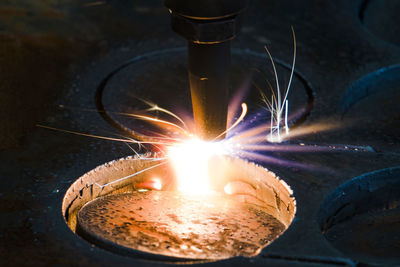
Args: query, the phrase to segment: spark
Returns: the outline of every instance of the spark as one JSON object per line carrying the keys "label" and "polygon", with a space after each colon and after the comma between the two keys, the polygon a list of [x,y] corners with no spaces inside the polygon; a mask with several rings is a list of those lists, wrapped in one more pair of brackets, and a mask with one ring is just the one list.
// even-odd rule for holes
{"label": "spark", "polygon": [[159,111],[169,115],[173,117],[179,121],[180,122],[181,122],[184,127],[187,128],[186,124],[185,123],[179,116],[172,112],[164,108],[159,107],[158,105],[147,100],[136,97],[140,100],[150,106],[150,108],[146,110],[149,111]]}
{"label": "spark", "polygon": [[162,124],[166,125],[171,126],[181,131],[183,134],[188,135],[189,135],[188,131],[174,123],[164,120],[149,116],[134,114],[128,114],[128,116],[134,117],[147,121],[153,122],[157,124]]}
{"label": "spark", "polygon": [[138,146],[138,149],[140,149],[146,145],[150,145],[154,147],[159,151],[163,151],[162,150],[159,146],[170,144],[172,139],[167,139],[159,138],[155,141],[142,141],[136,140],[130,137],[120,138],[116,138],[110,137],[91,134],[88,134],[75,131],[66,130],[39,124],[36,124],[36,127],[52,130],[61,132],[66,133],[82,136],[111,141],[122,142],[126,144],[129,148],[135,155],[139,156],[139,153],[134,149],[130,145],[130,144],[134,144]]}
{"label": "spark", "polygon": [[[289,81],[282,100],[281,90],[275,63],[269,50],[266,45],[264,46],[272,65],[275,80],[276,84],[276,93],[272,86],[268,83],[270,87],[271,91],[271,99],[268,99],[265,94],[261,92],[261,96],[264,103],[266,104],[267,108],[270,112],[270,132],[268,136],[267,135],[267,140],[272,143],[277,142],[279,143],[283,141],[283,139],[289,135],[289,128],[288,119],[289,105],[288,96],[293,78],[296,59],[296,42],[295,33],[293,27],[291,27],[292,31],[293,39],[294,46],[293,59]],[[281,126],[282,122],[284,125],[285,133],[281,135]]]}
{"label": "spark", "polygon": [[[102,185],[96,182],[94,184],[103,189],[108,186],[115,184],[133,177],[138,175],[155,168],[166,164],[168,162],[166,161],[159,163],[150,167],[144,169],[134,173],[118,179],[108,183]],[[142,160],[145,158],[139,158],[138,159]],[[148,160],[155,160],[152,158]]]}
{"label": "spark", "polygon": [[[171,126],[178,129],[181,133],[188,134],[188,128],[184,120],[174,113],[169,110],[162,108],[155,104],[147,100],[142,99],[138,97],[134,97],[150,107],[141,111],[137,111],[136,113],[118,112],[113,112],[107,111],[107,113],[115,114],[120,116],[131,117],[146,121],[152,122],[160,126],[164,125]],[[168,115],[178,120],[182,125],[182,127],[176,124],[169,121],[156,118],[157,117],[148,116],[140,113],[146,112],[150,112],[152,111],[158,111]],[[59,108],[65,109],[85,111],[88,112],[100,112],[96,110],[86,108],[66,106],[64,105],[59,105]],[[99,111],[101,112],[105,112],[105,111]]]}
{"label": "spark", "polygon": [[[144,169],[102,185],[94,183],[102,189],[124,181],[153,169],[160,167],[168,163],[172,165],[176,174],[178,185],[178,190],[185,192],[202,194],[207,193],[212,191],[209,183],[209,162],[214,156],[227,155],[233,149],[229,147],[230,143],[223,141],[208,141],[202,140],[184,128],[186,125],[179,116],[165,109],[146,101],[145,103],[151,106],[147,111],[159,111],[170,115],[178,120],[184,127],[179,126],[175,123],[146,115],[127,113],[119,113],[119,115],[128,116],[165,125],[171,126],[180,130],[181,138],[173,138],[164,135],[156,138],[152,137],[152,141],[141,141],[129,137],[123,138],[115,138],[60,129],[53,127],[41,125],[36,125],[39,127],[77,135],[125,143],[138,159],[145,160],[150,160],[158,163]],[[161,153],[161,157],[157,158],[141,156],[130,144],[138,145],[139,148],[146,144],[152,145],[158,148]],[[138,190],[160,190],[164,187],[160,178],[153,178],[152,179],[134,184]],[[218,137],[235,128],[245,118],[247,111],[247,105],[242,102],[242,112],[238,119],[225,131],[221,133]]]}
{"label": "spark", "polygon": [[78,135],[82,136],[95,138],[113,141],[116,141],[130,143],[143,143],[136,140],[129,138],[116,138],[101,136],[99,135],[87,134],[74,131],[66,130],[48,126],[37,124],[36,127],[48,129],[62,132],[67,133]]}
{"label": "spark", "polygon": [[246,103],[242,103],[241,105],[242,109],[242,113],[241,114],[234,124],[231,125],[228,129],[224,131],[219,135],[215,138],[213,139],[216,140],[220,137],[226,133],[230,131],[234,128],[243,120],[247,113],[247,107]]}
{"label": "spark", "polygon": [[[288,121],[289,105],[288,96],[293,79],[296,60],[296,40],[294,30],[292,26],[293,41],[294,45],[292,63],[289,81],[285,91],[281,93],[276,66],[271,54],[265,45],[265,49],[272,64],[276,87],[275,91],[267,79],[266,81],[271,91],[270,99],[261,90],[261,96],[270,114],[270,122],[266,124],[250,127],[244,122],[249,108],[246,103],[241,103],[241,113],[235,122],[231,123],[237,111],[242,95],[235,96],[233,105],[228,110],[228,121],[230,125],[226,130],[222,132],[212,141],[205,141],[193,134],[187,125],[192,121],[186,122],[178,115],[147,100],[137,98],[148,106],[145,110],[138,111],[134,113],[127,113],[113,112],[113,114],[125,116],[155,124],[160,127],[149,135],[144,135],[143,140],[139,140],[129,137],[119,136],[119,138],[88,134],[41,125],[36,125],[39,127],[77,135],[125,143],[134,154],[138,160],[148,160],[154,164],[136,172],[102,185],[94,183],[102,189],[122,182],[129,183],[130,179],[156,168],[170,164],[175,174],[178,191],[194,194],[207,194],[213,191],[210,181],[210,173],[214,171],[210,169],[210,162],[218,156],[230,156],[244,158],[272,164],[309,169],[314,167],[302,163],[281,159],[270,154],[274,152],[323,152],[338,148],[327,146],[306,145],[302,143],[292,145],[272,144],[280,143],[284,140],[334,128],[338,126],[331,123],[320,123],[290,130]],[[148,177],[142,181],[133,184],[137,190],[161,190],[167,186],[162,177]],[[223,188],[227,194],[232,194],[239,190],[251,192],[252,188],[245,188],[239,184],[228,184]],[[140,149],[150,145],[158,151],[155,156],[142,155],[130,145],[134,144]],[[160,112],[169,116],[172,121],[157,118],[149,113]],[[172,137],[168,130],[172,128],[177,130]],[[226,134],[226,138],[222,140],[216,140]],[[167,134],[159,131],[166,130]]]}
{"label": "spark", "polygon": [[[151,139],[156,141],[142,141],[127,137],[116,138],[64,130],[42,125],[38,125],[38,127],[89,137],[125,143],[134,154],[141,160],[148,160],[155,163],[150,166],[131,174],[102,185],[94,183],[103,190],[107,187],[112,187],[122,182],[130,182],[130,179],[156,168],[169,164],[173,167],[177,183],[177,188],[179,191],[193,194],[206,194],[213,191],[210,181],[210,175],[213,170],[210,169],[210,161],[220,156],[232,156],[255,160],[272,164],[306,168],[311,168],[301,163],[280,159],[264,153],[267,152],[299,152],[326,151],[330,149],[329,147],[316,147],[293,145],[282,145],[265,143],[265,135],[270,129],[267,125],[263,125],[243,130],[238,130],[238,125],[244,121],[248,110],[246,103],[241,103],[242,112],[235,122],[217,137],[229,132],[231,136],[222,140],[205,141],[192,134],[175,123],[161,120],[163,124],[167,124],[182,130],[179,138],[173,138],[163,134],[156,138],[152,137]],[[162,178],[156,177],[151,178],[134,184],[136,190],[162,190],[165,185]],[[140,148],[146,145],[151,145],[157,148],[159,152],[156,157],[150,156],[144,156],[138,153],[130,144],[136,145]],[[330,126],[322,124],[317,127],[304,127],[302,131],[293,131],[294,135],[301,135],[318,130],[323,130]],[[149,115],[129,114],[130,116],[144,120],[149,121],[159,122],[160,120]],[[169,111],[154,105],[149,110],[157,110],[161,112],[168,113]],[[227,194],[233,191],[229,186],[224,189]],[[170,114],[173,118],[181,118],[175,114]]]}

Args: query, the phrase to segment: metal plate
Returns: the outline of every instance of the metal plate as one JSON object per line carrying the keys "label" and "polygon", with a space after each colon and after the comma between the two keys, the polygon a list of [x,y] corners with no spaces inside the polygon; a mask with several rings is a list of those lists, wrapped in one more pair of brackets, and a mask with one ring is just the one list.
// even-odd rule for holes
{"label": "metal plate", "polygon": [[339,250],[354,259],[362,263],[375,264],[380,267],[383,264],[398,264],[400,261],[400,224],[400,182],[399,178],[400,174],[400,167],[394,167],[373,172],[362,175],[351,180],[336,189],[321,205],[320,218],[320,222],[323,233],[329,242]]}
{"label": "metal plate", "polygon": [[285,230],[285,226],[260,206],[242,203],[217,193],[208,195],[191,195],[170,191],[147,191],[101,197],[86,204],[78,213],[77,233],[96,244],[111,250],[120,250],[133,253],[137,250],[172,257],[209,260],[223,259],[235,256],[255,256],[260,249],[275,239]]}

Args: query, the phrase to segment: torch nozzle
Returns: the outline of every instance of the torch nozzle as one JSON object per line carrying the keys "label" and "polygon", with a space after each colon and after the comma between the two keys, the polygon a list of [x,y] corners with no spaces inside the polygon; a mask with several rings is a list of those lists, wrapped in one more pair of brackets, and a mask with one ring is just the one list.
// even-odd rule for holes
{"label": "torch nozzle", "polygon": [[220,134],[226,130],[227,124],[227,115],[229,92],[230,45],[230,41],[213,44],[200,44],[189,42],[188,47],[188,65],[192,104],[197,135],[203,139],[208,140],[212,140],[217,137],[223,140],[224,136]]}
{"label": "torch nozzle", "polygon": [[165,5],[169,8],[171,15],[171,23],[173,30],[188,40],[188,59],[189,77],[193,111],[197,134],[201,138],[207,140],[224,139],[227,125],[227,114],[229,91],[230,45],[232,39],[236,36],[239,31],[241,23],[241,14],[245,9],[247,5],[247,0],[198,0],[194,1],[180,0],[165,0]]}

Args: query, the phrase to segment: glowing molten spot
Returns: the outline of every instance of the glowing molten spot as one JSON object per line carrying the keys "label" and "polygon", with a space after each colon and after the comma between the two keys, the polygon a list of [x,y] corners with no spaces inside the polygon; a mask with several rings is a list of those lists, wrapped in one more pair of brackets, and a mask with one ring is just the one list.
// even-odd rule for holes
{"label": "glowing molten spot", "polygon": [[158,178],[151,178],[148,180],[140,183],[136,183],[135,186],[139,191],[139,189],[154,190],[161,190],[162,188],[162,184],[160,179]]}
{"label": "glowing molten spot", "polygon": [[201,140],[197,138],[193,138],[184,142],[175,144],[169,148],[168,155],[171,160],[178,182],[178,189],[179,191],[197,194],[203,194],[212,191],[210,184],[209,171],[209,162],[213,156],[216,156],[225,154],[224,146],[222,142],[213,142]]}
{"label": "glowing molten spot", "polygon": [[161,190],[162,188],[162,184],[160,179],[158,178],[153,178],[152,180],[153,184],[153,188],[157,190]]}

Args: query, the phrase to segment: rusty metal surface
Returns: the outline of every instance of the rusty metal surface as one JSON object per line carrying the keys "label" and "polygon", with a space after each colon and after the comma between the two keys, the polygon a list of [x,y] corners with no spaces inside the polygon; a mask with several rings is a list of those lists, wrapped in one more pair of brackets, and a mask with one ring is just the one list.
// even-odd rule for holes
{"label": "rusty metal surface", "polygon": [[[289,186],[273,173],[260,166],[242,159],[227,157],[214,158],[211,168],[215,169],[211,185],[215,193],[204,195],[191,195],[177,192],[176,182],[171,173],[171,166],[167,164],[157,168],[151,168],[159,163],[150,159],[156,155],[147,154],[145,160],[138,156],[123,158],[106,163],[83,175],[70,186],[63,199],[62,212],[65,220],[71,230],[87,240],[101,247],[119,254],[167,261],[181,262],[191,260],[200,260],[211,261],[239,256],[255,256],[274,239],[289,227],[296,213],[296,203]],[[150,190],[143,185],[156,178],[161,183],[163,191],[152,191],[142,194],[139,190]],[[179,225],[170,218],[179,218]],[[150,234],[152,242],[148,242],[149,236],[142,233]],[[144,173],[140,171],[144,169],[150,169]],[[121,227],[125,227],[123,232],[119,231]],[[225,188],[230,188],[226,193]]]}
{"label": "rusty metal surface", "polygon": [[286,227],[269,214],[267,210],[255,205],[242,203],[226,196],[219,194],[211,194],[205,197],[201,195],[192,195],[169,191],[148,191],[128,194],[114,195],[98,198],[86,204],[78,213],[78,219],[77,232],[94,243],[111,250],[118,245],[132,250],[130,254],[135,254],[135,250],[145,251],[149,253],[181,258],[211,260],[224,259],[240,255],[249,257],[257,254],[259,250],[277,237]]}

